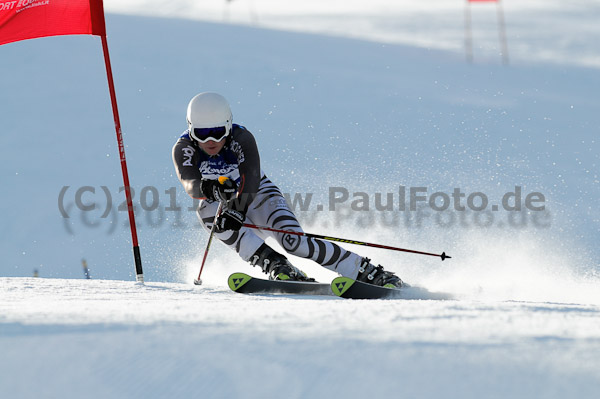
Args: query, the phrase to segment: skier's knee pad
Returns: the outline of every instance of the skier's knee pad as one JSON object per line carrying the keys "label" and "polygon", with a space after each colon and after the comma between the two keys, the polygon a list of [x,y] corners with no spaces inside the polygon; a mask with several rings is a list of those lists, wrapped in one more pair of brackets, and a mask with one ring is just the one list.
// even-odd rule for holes
{"label": "skier's knee pad", "polygon": [[303,257],[303,252],[307,252],[300,249],[306,245],[301,245],[303,237],[297,235],[291,234],[282,234],[279,238],[279,243],[285,251],[289,254],[297,256]]}

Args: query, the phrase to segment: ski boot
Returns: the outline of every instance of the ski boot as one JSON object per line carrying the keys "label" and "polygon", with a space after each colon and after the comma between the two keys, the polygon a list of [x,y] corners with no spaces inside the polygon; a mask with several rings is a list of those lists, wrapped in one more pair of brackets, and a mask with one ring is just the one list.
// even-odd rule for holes
{"label": "ski boot", "polygon": [[250,262],[252,266],[260,266],[263,272],[269,275],[269,280],[277,280],[300,281],[314,282],[314,278],[308,278],[305,273],[291,264],[284,255],[280,254],[272,249],[267,245],[263,243],[252,257],[251,256]]}
{"label": "ski boot", "polygon": [[370,284],[390,288],[399,288],[405,286],[402,280],[392,272],[388,271],[385,271],[381,265],[375,266],[370,263],[370,259],[365,257],[362,260],[356,280]]}

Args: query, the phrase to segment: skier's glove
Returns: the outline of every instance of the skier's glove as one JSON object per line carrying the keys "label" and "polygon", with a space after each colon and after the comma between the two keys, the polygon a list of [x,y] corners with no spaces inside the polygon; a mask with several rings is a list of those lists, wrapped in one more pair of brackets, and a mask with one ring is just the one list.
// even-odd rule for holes
{"label": "skier's glove", "polygon": [[226,209],[218,216],[215,225],[215,229],[217,233],[221,233],[230,230],[236,231],[240,230],[243,225],[245,219],[245,215],[243,213],[236,210]]}
{"label": "skier's glove", "polygon": [[237,187],[236,182],[224,176],[222,176],[217,179],[212,180],[206,179],[201,181],[201,191],[206,197],[209,201],[224,201],[226,202],[236,197],[237,192]]}

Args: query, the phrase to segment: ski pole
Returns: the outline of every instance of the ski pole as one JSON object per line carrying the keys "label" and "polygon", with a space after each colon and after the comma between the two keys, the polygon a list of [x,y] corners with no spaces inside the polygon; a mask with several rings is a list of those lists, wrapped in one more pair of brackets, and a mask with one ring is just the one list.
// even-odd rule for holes
{"label": "ski pole", "polygon": [[211,228],[208,241],[203,258],[201,266],[199,273],[198,278],[194,280],[194,285],[201,285],[202,283],[201,276],[207,257],[214,233],[217,219],[221,212],[224,202],[220,200],[218,208],[213,221],[213,224]]}
{"label": "ski pole", "polygon": [[451,257],[442,252],[441,254],[437,254],[413,250],[366,242],[334,237],[294,231],[277,229],[264,226],[259,226],[252,224],[244,223],[243,226],[250,228],[275,232],[300,236],[344,243],[365,246],[411,253],[425,255],[440,257],[442,261]]}

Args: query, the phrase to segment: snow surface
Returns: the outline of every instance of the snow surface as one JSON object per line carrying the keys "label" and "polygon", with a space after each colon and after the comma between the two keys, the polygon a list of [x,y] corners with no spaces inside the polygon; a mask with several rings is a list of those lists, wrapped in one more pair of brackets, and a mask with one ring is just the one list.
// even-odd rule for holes
{"label": "snow surface", "polygon": [[[503,67],[498,52],[495,5],[474,5],[475,64],[466,64],[463,52],[463,1],[344,1],[288,3],[265,0],[222,2],[106,1],[107,28],[131,180],[137,192],[137,215],[146,286],[135,285],[127,214],[115,210],[124,198],[99,39],[81,36],[40,39],[0,46],[0,148],[3,216],[0,245],[0,397],[97,397],[282,396],[299,397],[403,395],[409,397],[597,397],[600,392],[600,290],[598,198],[600,194],[598,127],[600,49],[597,45],[599,1],[503,1],[511,66]],[[225,277],[234,270],[260,275],[220,245],[213,245],[200,288],[190,284],[198,271],[206,239],[173,172],[169,149],[185,126],[185,107],[192,96],[203,90],[221,91],[231,102],[235,119],[256,134],[265,171],[286,193],[314,193],[312,208],[298,214],[307,231],[453,255],[448,261],[359,247],[352,248],[397,272],[405,281],[454,296],[454,300],[371,301],[238,295],[228,291]],[[428,187],[428,192],[485,192],[494,204],[516,186],[545,194],[549,224],[535,225],[530,212],[518,227],[507,212],[495,212],[493,224],[487,227],[472,214],[441,227],[433,213],[407,224],[397,212],[315,212],[315,204],[328,204],[329,187],[344,187],[351,193],[398,193],[398,186]],[[161,206],[151,213],[140,208],[143,187],[156,188]],[[303,270],[325,282],[334,275],[309,262],[293,259]],[[84,193],[83,203],[98,205],[93,212],[80,212],[75,204],[75,191],[87,185],[97,191]],[[111,193],[113,206],[105,219],[104,185]],[[87,259],[93,280],[82,280],[81,259]],[[68,185],[63,205],[70,218],[61,217],[59,194]],[[168,211],[175,198],[181,212]],[[35,269],[43,279],[30,278]]]}
{"label": "snow surface", "polygon": [[596,398],[600,385],[598,372],[600,348],[597,306],[544,303],[462,301],[352,301],[343,299],[252,296],[234,294],[224,288],[165,283],[147,283],[144,287],[127,281],[0,278],[3,289],[1,336],[3,360],[0,364],[3,397],[96,397],[100,398],[229,397],[347,397],[351,398],[397,396],[401,397],[502,398]]}
{"label": "snow surface", "polygon": [[[162,0],[105,0],[105,8],[110,12],[152,16],[167,16],[199,20],[223,22],[293,31],[308,32],[371,40],[384,43],[406,44],[425,48],[447,50],[460,53],[464,53],[466,0],[371,0],[367,2],[352,0],[308,0],[300,1],[260,0],[210,1],[182,0],[166,2]],[[600,2],[587,0],[502,0],[501,12],[504,17],[511,58],[517,62],[538,62],[600,67],[600,58],[596,39],[600,33],[600,25],[596,22],[600,11]],[[500,50],[496,4],[472,4],[470,8],[476,59],[496,58]]]}

